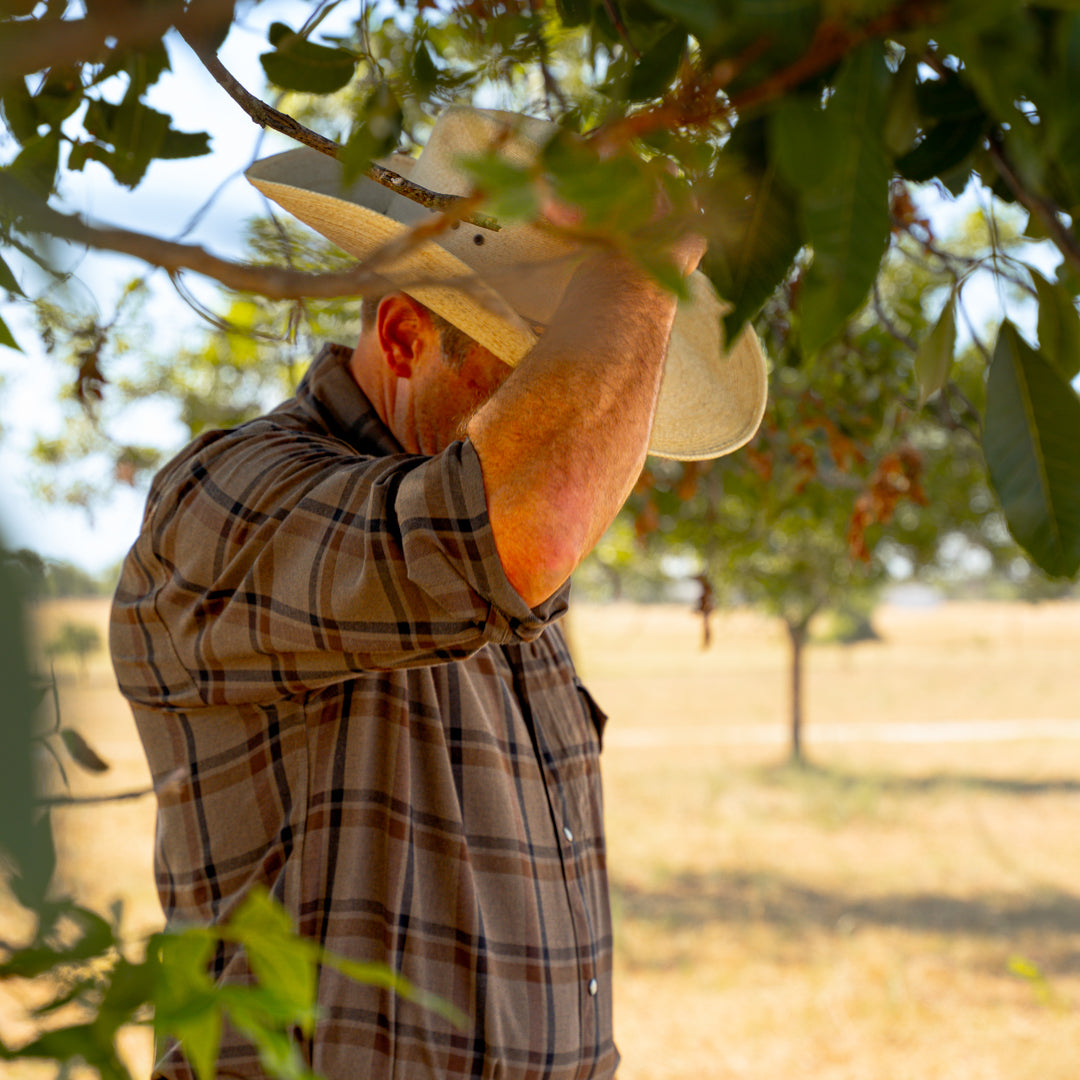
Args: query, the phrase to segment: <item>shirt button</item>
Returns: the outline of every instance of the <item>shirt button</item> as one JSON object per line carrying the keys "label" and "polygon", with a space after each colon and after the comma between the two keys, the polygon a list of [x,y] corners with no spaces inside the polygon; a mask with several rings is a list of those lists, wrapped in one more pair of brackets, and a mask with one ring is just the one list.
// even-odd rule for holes
{"label": "shirt button", "polygon": [[563,826],[563,833],[567,841],[572,842],[574,838],[573,833],[569,826]]}
{"label": "shirt button", "polygon": [[594,978],[590,980],[588,987],[588,991],[591,996],[596,996],[598,992],[598,981]]}

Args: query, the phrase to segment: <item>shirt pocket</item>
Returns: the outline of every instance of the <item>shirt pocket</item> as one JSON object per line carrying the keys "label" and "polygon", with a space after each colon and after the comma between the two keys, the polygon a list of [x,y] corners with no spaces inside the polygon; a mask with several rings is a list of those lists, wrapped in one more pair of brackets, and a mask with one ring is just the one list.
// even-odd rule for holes
{"label": "shirt pocket", "polygon": [[603,734],[609,716],[599,705],[579,677],[575,674],[574,679],[575,687],[584,705],[595,732],[598,744],[602,749]]}

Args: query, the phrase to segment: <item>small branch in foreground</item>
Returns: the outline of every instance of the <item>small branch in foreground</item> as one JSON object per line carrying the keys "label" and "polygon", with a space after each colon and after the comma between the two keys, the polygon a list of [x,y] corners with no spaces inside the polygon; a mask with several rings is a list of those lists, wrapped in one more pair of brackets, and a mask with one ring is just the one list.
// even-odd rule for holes
{"label": "small branch in foreground", "polygon": [[[378,269],[398,259],[445,227],[445,216],[417,226],[372,253],[366,260],[344,270],[314,273],[278,267],[236,263],[214,255],[200,247],[111,226],[90,225],[77,216],[61,213],[34,199],[18,183],[0,173],[0,204],[18,220],[19,229],[133,257],[173,274],[185,270],[197,272],[233,290],[253,293],[272,300],[327,299],[383,294],[390,283]],[[481,303],[495,303],[498,299],[473,276],[436,279],[419,274],[415,277],[393,279],[394,288],[411,288],[431,283],[475,295]],[[514,267],[505,267],[505,275],[514,274]]]}
{"label": "small branch in foreground", "polygon": [[54,796],[41,798],[36,801],[36,805],[43,808],[48,808],[97,805],[135,800],[152,795],[156,792],[152,786],[142,789],[95,796]]}
{"label": "small branch in foreground", "polygon": [[[224,66],[213,51],[204,47],[187,35],[181,32],[182,37],[216,81],[258,126],[272,129],[335,159],[340,157],[342,147],[336,142],[308,128],[292,117],[276,109],[252,94],[238,82]],[[500,226],[496,219],[486,215],[465,216],[461,209],[465,197],[433,192],[372,161],[365,173],[372,180],[428,208],[449,215],[452,220],[465,220],[478,227],[498,232]]]}

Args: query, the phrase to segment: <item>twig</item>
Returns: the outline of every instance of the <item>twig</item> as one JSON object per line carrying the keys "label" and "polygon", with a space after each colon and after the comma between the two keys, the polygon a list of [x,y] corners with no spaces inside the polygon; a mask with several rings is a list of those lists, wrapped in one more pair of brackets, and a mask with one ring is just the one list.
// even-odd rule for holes
{"label": "twig", "polygon": [[96,796],[60,796],[46,797],[36,800],[36,805],[43,808],[96,805],[116,802],[129,801],[153,795],[156,790],[152,787],[142,789]]}
{"label": "twig", "polygon": [[989,154],[999,174],[1021,204],[1038,220],[1074,272],[1080,273],[1080,246],[1075,235],[1061,220],[1059,208],[1049,199],[1032,193],[1026,189],[1006,154],[1001,130],[995,128],[989,135]]}
{"label": "twig", "polygon": [[[658,104],[598,128],[597,132],[608,144],[619,143],[660,129],[684,127],[703,127],[734,115],[744,116],[751,110],[789,94],[808,80],[833,66],[856,48],[871,39],[886,37],[912,27],[932,23],[942,8],[938,0],[902,0],[896,6],[860,26],[849,28],[831,20],[822,21],[807,52],[792,64],[780,69],[761,82],[728,98],[718,97],[719,93],[744,66],[742,59],[718,63],[698,85],[678,87]],[[754,58],[766,50],[772,43],[763,37],[750,45],[743,58]]]}
{"label": "twig", "polygon": [[896,327],[884,309],[879,287],[879,281],[875,279],[872,292],[874,309],[882,325],[890,335],[913,352],[918,351],[918,344],[909,336],[905,334]]}
{"label": "twig", "polygon": [[635,59],[640,59],[640,52],[633,44],[626,26],[613,0],[603,0],[603,6],[617,32]]}
{"label": "twig", "polygon": [[[172,273],[182,270],[195,271],[237,291],[254,293],[273,300],[322,299],[379,295],[387,289],[388,280],[377,268],[398,258],[443,228],[443,217],[414,228],[379,249],[366,260],[344,270],[313,273],[278,267],[236,263],[220,258],[195,245],[175,242],[116,227],[90,225],[77,216],[60,213],[33,198],[16,182],[0,173],[0,204],[20,222],[22,231],[38,232],[97,249],[128,255]],[[419,274],[414,278],[395,278],[394,287],[405,288],[432,283],[467,293],[478,285],[474,276],[436,279]],[[506,267],[505,274],[513,274],[514,267]]]}
{"label": "twig", "polygon": [[[972,403],[953,380],[948,380],[942,388],[943,403],[953,423],[953,430],[966,432],[976,443],[981,444],[982,440],[982,419],[978,411]],[[965,422],[954,413],[952,402],[954,398],[958,399],[971,419],[972,426]]]}
{"label": "twig", "polygon": [[549,55],[546,40],[544,36],[542,18],[538,0],[530,0],[530,10],[536,22],[534,37],[537,49],[538,61],[544,86],[545,102],[546,111],[550,117],[552,96],[556,99],[561,109],[565,112],[567,108],[567,103],[562,91],[552,73],[549,66]]}
{"label": "twig", "polygon": [[963,316],[974,345],[983,356],[988,365],[992,359],[990,352],[977,333],[969,312],[962,300],[962,289],[967,280],[958,282],[956,289],[957,293],[957,307]]}
{"label": "twig", "polygon": [[[335,159],[339,159],[342,151],[340,144],[308,128],[292,117],[276,109],[247,91],[224,66],[214,52],[181,32],[182,36],[211,75],[257,125],[264,128],[268,127]],[[500,227],[496,220],[486,215],[465,216],[460,209],[465,197],[434,192],[373,161],[364,173],[372,180],[430,209],[443,212],[482,228],[497,231]]]}

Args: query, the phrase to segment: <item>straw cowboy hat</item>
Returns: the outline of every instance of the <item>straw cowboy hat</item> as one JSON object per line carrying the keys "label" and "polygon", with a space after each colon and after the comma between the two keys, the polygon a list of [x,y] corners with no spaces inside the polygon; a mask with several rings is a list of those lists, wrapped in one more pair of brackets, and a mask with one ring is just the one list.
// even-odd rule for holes
{"label": "straw cowboy hat", "polygon": [[[534,225],[505,225],[496,232],[462,223],[378,269],[391,286],[409,293],[513,367],[530,351],[549,322],[569,281],[582,250]],[[730,350],[724,347],[722,316],[726,309],[704,275],[696,270],[689,279],[691,299],[680,303],[670,340],[649,451],[660,456],[686,460],[716,458],[737,449],[751,438],[760,423],[767,395],[767,365],[754,331],[747,326]],[[247,178],[265,195],[347,252],[363,260],[432,216],[432,211],[364,177],[344,190],[338,161],[305,147],[263,159],[247,169]],[[494,148],[512,164],[527,165],[558,129],[553,123],[510,113],[454,107],[441,113],[420,156],[414,159],[400,153],[380,163],[431,191],[467,196],[474,186],[459,164],[463,157],[482,155]]]}

